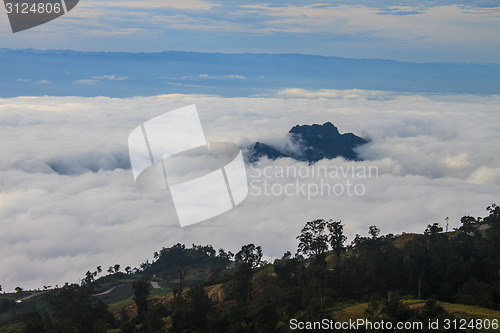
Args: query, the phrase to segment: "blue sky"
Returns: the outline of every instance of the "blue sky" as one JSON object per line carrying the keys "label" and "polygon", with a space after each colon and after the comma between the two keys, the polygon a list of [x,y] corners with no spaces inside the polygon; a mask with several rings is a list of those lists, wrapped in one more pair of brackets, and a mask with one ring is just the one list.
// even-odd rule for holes
{"label": "blue sky", "polygon": [[0,46],[9,48],[66,49],[89,51],[156,52],[171,50],[235,53],[295,53],[360,58],[390,59],[417,62],[500,62],[500,4],[496,1],[487,0],[397,1],[281,1],[263,2],[255,1],[197,0],[89,1],[81,0],[78,6],[68,14],[47,24],[20,33],[12,34],[5,11],[0,13]]}

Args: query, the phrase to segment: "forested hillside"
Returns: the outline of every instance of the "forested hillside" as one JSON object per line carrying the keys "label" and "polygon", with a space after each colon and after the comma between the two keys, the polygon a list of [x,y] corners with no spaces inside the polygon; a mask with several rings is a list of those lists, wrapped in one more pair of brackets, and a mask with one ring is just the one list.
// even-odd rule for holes
{"label": "forested hillside", "polygon": [[[348,245],[343,230],[349,226],[339,221],[318,219],[307,222],[302,230],[298,230],[296,253],[288,252],[272,263],[263,260],[263,248],[254,244],[244,245],[235,255],[220,248],[217,252],[211,245],[189,247],[179,244],[155,253],[153,262],[146,261],[137,269],[126,268],[125,274],[119,267],[110,267],[106,276],[100,276],[100,269],[88,272],[79,285],[69,284],[39,292],[18,290],[17,294],[3,294],[0,304],[1,332],[289,332],[297,322],[320,322],[326,318],[332,322],[362,319],[378,322],[426,322],[430,320],[481,319],[492,323],[500,318],[500,207],[491,205],[485,218],[466,216],[461,219],[461,228],[445,233],[439,224],[431,222],[422,234],[382,235],[375,225],[369,228],[367,236],[359,235]],[[119,291],[124,295],[120,301],[110,296]],[[26,299],[18,304],[13,300]]]}

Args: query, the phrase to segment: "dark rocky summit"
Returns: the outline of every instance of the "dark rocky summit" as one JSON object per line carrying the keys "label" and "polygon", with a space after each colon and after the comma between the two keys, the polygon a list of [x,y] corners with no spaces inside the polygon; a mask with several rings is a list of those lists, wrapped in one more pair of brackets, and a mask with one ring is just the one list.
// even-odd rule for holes
{"label": "dark rocky summit", "polygon": [[266,156],[270,159],[275,159],[283,157],[289,157],[299,161],[305,161],[313,163],[325,158],[332,159],[340,156],[350,160],[360,160],[354,148],[369,141],[352,133],[348,133],[340,134],[337,128],[332,123],[328,122],[322,125],[317,124],[309,125],[298,125],[293,127],[289,132],[290,140],[295,149],[280,149],[265,143],[257,142],[250,147],[248,152],[247,157],[250,162],[257,162],[261,157]]}

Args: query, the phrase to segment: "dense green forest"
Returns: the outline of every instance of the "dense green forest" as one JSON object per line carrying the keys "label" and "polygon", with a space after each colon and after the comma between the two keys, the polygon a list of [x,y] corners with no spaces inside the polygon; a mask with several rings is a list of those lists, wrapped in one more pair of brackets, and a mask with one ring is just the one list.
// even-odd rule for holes
{"label": "dense green forest", "polygon": [[[314,326],[300,326],[296,323],[323,323],[326,318],[331,325],[340,321],[362,319],[386,323],[409,322],[427,324],[431,321],[441,320],[439,330],[450,331],[443,326],[444,320],[480,320],[466,327],[471,331],[482,331],[486,322],[494,324],[500,317],[500,206],[491,205],[485,218],[465,216],[461,219],[461,228],[446,233],[438,223],[430,224],[422,234],[382,235],[376,226],[370,226],[366,236],[358,235],[347,245],[343,224],[339,221],[319,219],[307,222],[297,233],[298,248],[295,254],[288,252],[272,263],[264,261],[261,246],[246,244],[235,254],[221,249],[217,251],[210,245],[188,247],[178,244],[155,253],[153,262],[147,261],[134,270],[127,266],[123,273],[118,265],[109,268],[107,275],[101,276],[101,267],[87,273],[80,284],[68,284],[36,293],[30,307],[16,304],[14,295],[4,294],[0,300],[0,332],[255,332],[289,332],[299,328],[321,328]],[[344,331],[378,331],[366,326]],[[124,300],[111,299],[120,289]],[[419,331],[438,331],[424,326]],[[16,294],[27,293],[20,288]],[[398,331],[394,328],[384,331]]]}

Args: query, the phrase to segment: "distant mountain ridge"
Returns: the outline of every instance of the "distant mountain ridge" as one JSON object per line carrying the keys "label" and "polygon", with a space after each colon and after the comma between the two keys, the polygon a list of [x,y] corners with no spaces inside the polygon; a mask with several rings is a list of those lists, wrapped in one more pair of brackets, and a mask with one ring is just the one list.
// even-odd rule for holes
{"label": "distant mountain ridge", "polygon": [[361,160],[354,149],[358,146],[370,142],[368,140],[351,133],[340,134],[339,129],[330,122],[327,122],[322,125],[317,124],[309,125],[295,125],[288,133],[291,142],[295,149],[280,149],[265,143],[257,142],[250,147],[247,157],[250,162],[255,162],[264,156],[270,159],[275,159],[285,157],[289,157],[299,161],[305,161],[313,163],[325,158],[330,159],[338,157],[342,157],[348,160]]}
{"label": "distant mountain ridge", "polygon": [[414,63],[389,60],[353,59],[325,56],[293,54],[235,54],[170,51],[158,53],[88,52],[65,50],[51,50],[43,51],[28,49],[16,50],[0,48],[0,97],[35,96],[76,96],[93,97],[97,96],[120,97],[147,96],[178,93],[185,94],[208,94],[226,97],[269,96],[287,88],[297,88],[311,90],[328,89],[345,90],[354,89],[420,93],[463,93],[500,94],[500,64]]}

